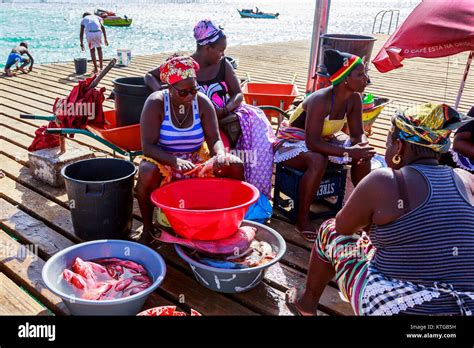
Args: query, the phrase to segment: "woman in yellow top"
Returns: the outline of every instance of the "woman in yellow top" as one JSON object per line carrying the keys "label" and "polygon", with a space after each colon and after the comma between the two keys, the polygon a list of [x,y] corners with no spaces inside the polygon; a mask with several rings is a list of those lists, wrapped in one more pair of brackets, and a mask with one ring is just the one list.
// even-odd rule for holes
{"label": "woman in yellow top", "polygon": [[[368,78],[365,72],[364,65],[360,57],[347,53],[334,50],[326,50],[324,60],[332,85],[326,88],[320,89],[304,100],[291,116],[289,123],[281,127],[277,136],[279,140],[276,145],[275,162],[303,171],[305,171],[300,183],[299,202],[299,210],[297,215],[296,228],[307,240],[314,241],[317,234],[309,216],[309,210],[327,166],[328,162],[352,164],[351,173],[351,178],[355,186],[366,175],[370,172],[370,160],[376,152],[369,145],[363,130],[362,115],[362,99],[361,95],[367,84]],[[350,137],[344,135],[341,131],[346,121],[350,132]]]}

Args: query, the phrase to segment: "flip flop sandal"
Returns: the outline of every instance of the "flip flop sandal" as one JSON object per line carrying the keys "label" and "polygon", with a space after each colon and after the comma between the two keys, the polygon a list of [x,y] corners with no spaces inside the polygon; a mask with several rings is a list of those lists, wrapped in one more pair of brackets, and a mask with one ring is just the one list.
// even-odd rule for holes
{"label": "flip flop sandal", "polygon": [[300,311],[295,304],[295,299],[297,298],[297,294],[298,292],[297,288],[294,287],[290,289],[285,293],[285,299],[286,305],[290,312],[296,316],[303,316],[303,315]]}
{"label": "flip flop sandal", "polygon": [[313,243],[315,242],[317,238],[318,232],[314,231],[310,231],[308,230],[302,231],[297,228],[295,228],[295,232],[296,231],[307,241]]}

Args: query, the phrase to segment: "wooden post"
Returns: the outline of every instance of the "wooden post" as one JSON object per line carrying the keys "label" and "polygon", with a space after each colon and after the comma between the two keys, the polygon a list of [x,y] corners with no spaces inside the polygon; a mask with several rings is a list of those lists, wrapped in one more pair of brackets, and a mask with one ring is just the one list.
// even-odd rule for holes
{"label": "wooden post", "polygon": [[101,72],[93,81],[88,87],[86,90],[87,92],[87,90],[95,88],[99,83],[104,76],[113,68],[117,61],[116,57],[115,59],[114,57],[109,63]]}
{"label": "wooden post", "polygon": [[471,51],[468,58],[463,76],[456,100],[454,107],[457,110],[459,106],[467,77],[470,69],[470,66],[474,56],[474,51]]}

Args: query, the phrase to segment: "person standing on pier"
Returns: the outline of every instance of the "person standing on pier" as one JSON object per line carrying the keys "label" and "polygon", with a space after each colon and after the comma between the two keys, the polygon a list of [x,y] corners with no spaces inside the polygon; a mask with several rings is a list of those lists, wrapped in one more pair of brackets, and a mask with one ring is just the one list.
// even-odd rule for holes
{"label": "person standing on pier", "polygon": [[94,66],[94,73],[98,73],[97,61],[95,51],[96,48],[98,53],[100,70],[104,69],[103,68],[102,35],[106,46],[109,45],[105,28],[103,25],[103,19],[98,16],[86,12],[83,14],[83,18],[81,22],[80,37],[80,43],[82,51],[86,50],[85,49],[83,41],[84,35],[84,31],[86,34],[86,38]]}

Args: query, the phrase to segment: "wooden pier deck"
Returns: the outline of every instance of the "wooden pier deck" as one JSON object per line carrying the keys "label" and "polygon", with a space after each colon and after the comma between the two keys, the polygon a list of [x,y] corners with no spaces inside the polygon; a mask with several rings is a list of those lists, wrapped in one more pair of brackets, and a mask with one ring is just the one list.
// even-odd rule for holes
{"label": "wooden pier deck", "polygon": [[[38,126],[45,125],[44,121],[19,119],[21,113],[49,115],[56,97],[65,97],[77,81],[72,63],[36,65],[32,73],[12,78],[0,78],[0,315],[62,315],[69,314],[61,300],[46,289],[41,278],[41,270],[44,262],[58,251],[79,241],[73,230],[65,190],[50,187],[35,180],[30,174],[27,149]],[[161,246],[158,251],[167,261],[168,273],[161,287],[149,299],[144,308],[173,304],[184,310],[193,308],[205,315],[290,315],[284,300],[285,291],[293,286],[301,286],[305,280],[311,246],[293,231],[293,227],[278,219],[272,219],[270,225],[282,234],[288,243],[286,257],[268,271],[263,282],[256,288],[244,294],[227,295],[216,293],[204,288],[196,282],[189,268],[168,245]],[[467,53],[448,58],[435,60],[407,59],[405,68],[386,74],[381,74],[372,69],[372,84],[367,90],[378,96],[391,98],[392,102],[383,112],[373,127],[374,132],[369,141],[383,154],[390,116],[400,104],[434,101],[453,104],[464,68]],[[244,78],[248,73],[253,81],[272,82],[289,82],[296,72],[296,82],[302,94],[305,90],[310,44],[304,40],[295,42],[230,47],[226,53],[239,60],[238,76]],[[101,83],[110,93],[113,79],[126,76],[139,76],[162,62],[168,54],[135,57],[128,68],[114,68]],[[353,313],[348,303],[342,301],[335,283],[326,288],[320,303],[320,315],[349,315]],[[109,149],[87,137],[77,136],[69,142],[92,149],[99,156],[112,156]],[[470,74],[460,109],[465,112],[474,104],[474,77]],[[140,213],[135,202],[134,213],[134,230],[141,225]],[[374,51],[374,56],[386,37],[380,36]],[[112,108],[113,104],[109,100],[104,104],[106,109]]]}

